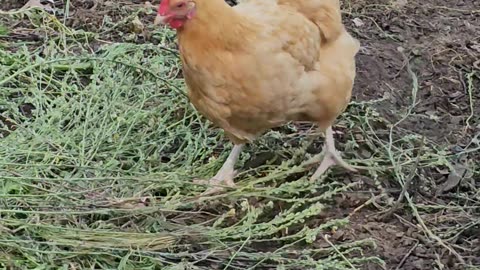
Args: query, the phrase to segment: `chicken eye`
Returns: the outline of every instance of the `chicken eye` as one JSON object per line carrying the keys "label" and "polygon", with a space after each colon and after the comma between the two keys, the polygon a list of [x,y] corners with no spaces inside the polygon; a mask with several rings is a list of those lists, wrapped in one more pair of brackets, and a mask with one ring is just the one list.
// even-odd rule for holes
{"label": "chicken eye", "polygon": [[186,6],[187,5],[183,2],[179,2],[181,3],[176,4],[176,8],[182,8]]}

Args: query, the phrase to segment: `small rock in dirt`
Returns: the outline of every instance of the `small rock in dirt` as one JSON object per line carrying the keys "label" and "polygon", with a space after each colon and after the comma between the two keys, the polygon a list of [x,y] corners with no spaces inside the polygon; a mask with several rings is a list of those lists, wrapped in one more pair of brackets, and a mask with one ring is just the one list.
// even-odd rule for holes
{"label": "small rock in dirt", "polygon": [[421,270],[426,269],[428,269],[428,264],[426,260],[422,259],[419,259],[415,261],[411,264],[415,267],[415,269]]}
{"label": "small rock in dirt", "polygon": [[450,171],[449,170],[448,168],[444,168],[442,169],[438,167],[434,169],[439,173],[443,175],[448,175]]}
{"label": "small rock in dirt", "polygon": [[362,27],[365,23],[359,18],[354,18],[352,21],[356,27]]}
{"label": "small rock in dirt", "polygon": [[384,230],[388,233],[391,234],[395,234],[397,231],[391,228],[388,227]]}
{"label": "small rock in dirt", "polygon": [[437,111],[431,110],[429,110],[424,113],[429,116],[429,119],[437,121],[441,118],[437,115]]}
{"label": "small rock in dirt", "polygon": [[417,241],[409,237],[404,237],[401,239],[401,243],[406,246],[408,246],[412,245]]}
{"label": "small rock in dirt", "polygon": [[450,173],[448,177],[446,182],[442,185],[439,188],[436,193],[437,196],[445,192],[449,191],[453,189],[459,185],[462,179],[464,179],[466,175],[469,170],[468,166],[464,163],[459,163],[461,164],[456,164],[453,169]]}
{"label": "small rock in dirt", "polygon": [[131,23],[132,27],[132,31],[135,33],[139,34],[143,32],[145,27],[144,26],[144,25],[137,16],[132,21]]}
{"label": "small rock in dirt", "polygon": [[55,12],[53,8],[54,4],[53,0],[30,0],[20,9],[25,9],[33,7],[37,7],[43,9],[48,12],[51,13]]}
{"label": "small rock in dirt", "polygon": [[365,140],[363,136],[361,135],[363,134],[355,134],[355,138],[357,142],[358,141],[363,142]]}
{"label": "small rock in dirt", "polygon": [[395,0],[397,1],[393,1],[392,6],[397,9],[403,8],[404,7],[408,4],[408,0]]}
{"label": "small rock in dirt", "polygon": [[338,230],[333,234],[332,238],[338,241],[342,241],[344,240],[345,232],[340,230]]}
{"label": "small rock in dirt", "polygon": [[470,48],[474,50],[479,53],[480,53],[480,43],[476,43],[470,46]]}
{"label": "small rock in dirt", "polygon": [[155,8],[155,7],[151,2],[147,1],[144,3],[145,8]]}
{"label": "small rock in dirt", "polygon": [[422,53],[421,53],[420,49],[416,48],[415,47],[412,51],[412,55],[413,54],[416,56],[421,56]]}
{"label": "small rock in dirt", "polygon": [[372,155],[373,154],[369,151],[365,149],[362,149],[360,152],[360,156],[362,156],[362,157],[367,159],[371,157]]}
{"label": "small rock in dirt", "polygon": [[428,253],[428,249],[425,245],[420,243],[417,247],[415,251],[415,254],[421,255],[426,254]]}

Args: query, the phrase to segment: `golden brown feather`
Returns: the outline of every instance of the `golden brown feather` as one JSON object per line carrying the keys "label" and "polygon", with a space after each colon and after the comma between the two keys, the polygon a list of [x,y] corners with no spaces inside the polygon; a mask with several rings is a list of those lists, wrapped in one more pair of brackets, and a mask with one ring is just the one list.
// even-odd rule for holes
{"label": "golden brown feather", "polygon": [[[244,1],[233,8],[229,6],[222,0],[195,0],[195,15],[186,21],[177,31],[181,57],[190,100],[198,111],[215,124],[225,130],[230,139],[237,145],[227,161],[210,183],[214,184],[225,183],[233,185],[233,165],[238,157],[240,145],[253,140],[268,129],[293,121],[309,121],[317,123],[321,130],[327,133],[324,161],[313,177],[324,172],[330,165],[337,164],[353,171],[353,168],[344,162],[334,150],[330,127],[346,107],[350,99],[355,75],[355,56],[359,49],[359,43],[347,32],[342,24],[338,0],[254,0]],[[182,0],[168,0],[172,6]]]}

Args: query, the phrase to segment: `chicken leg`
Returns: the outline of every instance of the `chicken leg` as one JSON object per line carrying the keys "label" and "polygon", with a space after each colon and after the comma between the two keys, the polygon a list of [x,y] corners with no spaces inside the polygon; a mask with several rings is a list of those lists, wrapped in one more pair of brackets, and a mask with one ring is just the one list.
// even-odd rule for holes
{"label": "chicken leg", "polygon": [[235,187],[234,178],[236,174],[234,167],[244,146],[243,144],[235,144],[228,157],[222,166],[219,170],[214,177],[213,177],[208,181],[211,186],[201,195],[209,195],[221,191],[223,188],[218,185],[223,185],[229,187]]}
{"label": "chicken leg", "polygon": [[319,166],[315,172],[310,179],[310,181],[315,181],[320,176],[327,171],[328,168],[334,165],[340,166],[352,172],[356,172],[357,170],[347,163],[341,158],[340,154],[335,147],[335,143],[333,135],[333,131],[331,127],[328,127],[325,132],[325,144],[322,152],[324,156]]}

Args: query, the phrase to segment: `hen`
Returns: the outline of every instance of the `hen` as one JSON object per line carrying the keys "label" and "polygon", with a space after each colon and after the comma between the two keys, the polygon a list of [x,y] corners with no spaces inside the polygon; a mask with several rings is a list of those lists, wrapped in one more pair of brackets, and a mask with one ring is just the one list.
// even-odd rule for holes
{"label": "hen", "polygon": [[250,142],[267,130],[292,121],[309,121],[317,124],[326,135],[323,160],[310,180],[315,179],[333,165],[339,165],[351,171],[356,171],[352,166],[344,162],[335,148],[332,127],[335,120],[344,110],[350,100],[355,76],[355,57],[361,45],[343,27],[338,0],[246,0],[232,8],[222,0],[161,0],[155,24],[166,24],[177,30],[178,42],[189,99],[197,110],[215,124],[223,129],[234,145],[233,149],[224,164],[214,177],[210,179],[210,184],[216,186],[223,185],[234,187],[234,166],[245,143]]}

